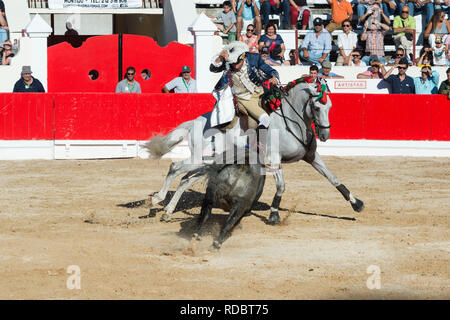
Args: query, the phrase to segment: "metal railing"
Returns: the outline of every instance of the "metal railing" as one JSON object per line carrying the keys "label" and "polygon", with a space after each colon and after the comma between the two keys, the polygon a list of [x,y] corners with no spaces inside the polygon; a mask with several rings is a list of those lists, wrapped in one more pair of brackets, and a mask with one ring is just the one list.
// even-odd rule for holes
{"label": "metal railing", "polygon": [[[48,9],[48,0],[28,0],[28,6],[29,8],[38,9]],[[162,4],[163,0],[142,0],[142,7],[140,7],[146,9],[157,8],[162,8],[163,6]]]}

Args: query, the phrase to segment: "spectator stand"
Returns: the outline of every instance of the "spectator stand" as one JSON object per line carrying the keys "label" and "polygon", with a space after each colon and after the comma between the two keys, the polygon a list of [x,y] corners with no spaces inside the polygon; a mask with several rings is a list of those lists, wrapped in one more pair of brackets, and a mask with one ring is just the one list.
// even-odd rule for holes
{"label": "spectator stand", "polygon": [[[312,12],[313,19],[319,17],[324,21],[325,26],[331,21],[331,9],[326,0],[307,0],[307,4]],[[285,58],[288,59],[289,51],[293,49],[298,49],[293,45],[298,44],[300,46],[305,36],[308,31],[300,30],[296,33],[292,30],[279,30],[276,32],[280,34],[285,42],[286,48],[286,53]],[[413,59],[419,56],[420,51],[422,48],[424,43],[425,15],[416,15],[414,17],[416,21],[416,33],[414,36],[414,40]],[[386,35],[384,40],[385,56],[386,60],[389,60],[395,53],[395,45],[393,39],[393,31],[392,28]],[[332,64],[336,61],[338,49],[337,44],[336,46],[338,34],[344,31],[340,30],[332,32],[332,50],[330,54],[330,60]],[[216,8],[221,8],[222,0],[194,0],[195,3],[203,7],[212,6]],[[352,24],[356,28],[357,20],[356,10],[357,0],[352,0],[351,3],[353,7],[354,14]],[[277,15],[271,15],[269,21],[278,25],[281,17]],[[358,40],[358,46],[365,56],[365,42]],[[359,39],[363,29],[354,28],[353,31],[358,34]],[[292,39],[297,33],[297,41]],[[220,34],[221,38],[226,38],[226,35]],[[393,21],[394,17],[392,14],[389,19]],[[245,33],[244,29],[241,33]],[[265,34],[263,30],[261,34]]]}

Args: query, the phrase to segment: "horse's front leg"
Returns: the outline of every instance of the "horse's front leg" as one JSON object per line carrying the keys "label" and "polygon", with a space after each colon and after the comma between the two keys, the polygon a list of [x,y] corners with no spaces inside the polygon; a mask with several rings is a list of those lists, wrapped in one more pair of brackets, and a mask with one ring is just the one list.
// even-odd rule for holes
{"label": "horse's front leg", "polygon": [[194,183],[205,175],[206,171],[201,169],[198,169],[191,171],[182,178],[178,187],[175,193],[168,204],[165,208],[165,212],[161,218],[161,221],[167,222],[171,220],[172,215],[181,196],[185,191],[188,188]]}
{"label": "horse's front leg", "polygon": [[326,166],[317,151],[316,153],[314,161],[310,163],[317,171],[327,178],[332,185],[336,187],[346,200],[349,201],[354,211],[358,212],[362,211],[364,207],[364,203],[360,200],[354,197],[348,189],[344,185],[340,183],[338,179]]}
{"label": "horse's front leg", "polygon": [[281,201],[282,195],[285,189],[285,183],[282,171],[281,166],[274,173],[274,177],[276,185],[276,193],[273,199],[271,207],[271,212],[268,221],[268,223],[273,225],[281,223],[280,222],[280,217],[278,212]]}

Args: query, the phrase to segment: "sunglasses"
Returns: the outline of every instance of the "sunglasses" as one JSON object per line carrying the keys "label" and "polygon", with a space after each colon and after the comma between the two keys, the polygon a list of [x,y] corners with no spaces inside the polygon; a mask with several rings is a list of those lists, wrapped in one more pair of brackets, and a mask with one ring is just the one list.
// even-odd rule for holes
{"label": "sunglasses", "polygon": [[402,11],[402,13],[406,13],[409,14],[409,11]]}
{"label": "sunglasses", "polygon": [[376,67],[374,68],[379,68],[379,65],[375,64],[370,66],[373,68]]}
{"label": "sunglasses", "polygon": [[360,55],[352,55],[352,57],[360,57]]}
{"label": "sunglasses", "polygon": [[135,73],[127,73],[127,75],[135,75]]}
{"label": "sunglasses", "polygon": [[398,67],[398,69],[406,70],[408,68],[406,67]]}
{"label": "sunglasses", "polygon": [[253,29],[247,29],[247,32],[253,32],[255,30]]}
{"label": "sunglasses", "polygon": [[343,27],[350,27],[352,25],[346,24],[344,24]]}
{"label": "sunglasses", "polygon": [[401,54],[396,54],[396,57],[403,57],[405,55]]}

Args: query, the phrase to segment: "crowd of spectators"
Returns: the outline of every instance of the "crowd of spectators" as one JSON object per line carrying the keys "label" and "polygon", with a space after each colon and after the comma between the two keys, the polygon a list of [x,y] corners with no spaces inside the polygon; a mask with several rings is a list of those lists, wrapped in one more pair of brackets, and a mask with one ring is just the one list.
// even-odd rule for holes
{"label": "crowd of spectators", "polygon": [[11,59],[15,55],[13,52],[11,43],[8,39],[8,31],[9,29],[6,16],[4,1],[0,0],[0,65],[10,65]]}
{"label": "crowd of spectators", "polygon": [[[284,64],[284,54],[286,50],[283,44],[283,39],[276,34],[278,29],[295,29],[307,31],[299,48],[300,62],[304,64],[319,63],[330,58],[330,52],[333,46],[337,47],[336,66],[353,65],[351,55],[356,49],[361,56],[361,61],[357,61],[356,65],[363,63],[368,65],[370,56],[376,55],[382,64],[393,63],[395,57],[386,57],[385,43],[386,35],[391,34],[396,50],[401,49],[408,60],[409,65],[418,63],[420,58],[413,55],[414,40],[417,44],[419,32],[423,34],[423,45],[427,50],[426,54],[433,56],[429,61],[431,66],[450,66],[450,51],[449,40],[450,23],[446,16],[450,10],[450,0],[366,0],[326,0],[331,10],[331,19],[327,22],[319,18],[314,19],[306,0],[230,0],[223,3],[223,10],[215,16],[207,15],[219,22],[218,26],[229,42],[238,40],[246,42],[252,52],[261,51],[263,47],[269,47],[269,56],[279,64]],[[425,23],[422,30],[417,30],[415,15],[423,14]],[[273,14],[279,15],[279,22],[276,26],[269,18]],[[343,30],[337,34],[337,39],[334,44],[332,33],[337,30]],[[265,30],[265,34],[261,35],[261,30]]]}
{"label": "crowd of spectators", "polygon": [[[338,78],[342,77],[331,72],[330,55],[337,66],[357,66],[369,68],[356,76],[361,79],[384,79],[404,93],[411,91],[418,93],[438,93],[438,73],[431,70],[436,66],[450,66],[450,23],[446,16],[450,11],[450,0],[326,0],[330,8],[331,18],[328,22],[319,17],[313,18],[312,10],[308,7],[307,0],[231,0],[223,2],[223,11],[216,15],[210,17],[222,22],[219,28],[230,43],[236,39],[247,43],[250,52],[259,53],[267,64],[274,66],[300,64],[313,66],[318,65],[317,75],[326,78]],[[304,38],[298,49],[298,60],[294,49],[289,53],[290,60],[285,60],[286,47],[282,38],[277,32],[277,28],[305,30]],[[402,83],[407,68],[413,65],[422,68],[421,77]],[[396,53],[387,55],[385,41],[387,34],[392,35]],[[414,42],[418,42],[419,33],[423,35],[423,47],[418,58],[413,54]],[[397,68],[402,84],[393,83],[393,77],[390,73]],[[422,15],[423,27],[420,31],[416,25],[416,15]],[[278,24],[274,24],[269,17],[274,14],[279,16]],[[341,29],[337,34],[337,39],[333,41],[333,32]],[[402,67],[406,61],[406,69]]]}

